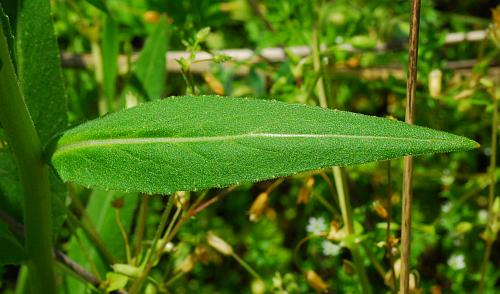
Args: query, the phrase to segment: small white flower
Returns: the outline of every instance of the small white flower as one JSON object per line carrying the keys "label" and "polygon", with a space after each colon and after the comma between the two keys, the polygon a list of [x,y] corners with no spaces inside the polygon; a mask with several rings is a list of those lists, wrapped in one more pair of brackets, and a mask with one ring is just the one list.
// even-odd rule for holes
{"label": "small white flower", "polygon": [[450,202],[446,202],[445,204],[441,206],[441,208],[442,212],[446,213],[450,211],[452,207],[452,203]]}
{"label": "small white flower", "polygon": [[466,267],[464,255],[460,254],[454,254],[448,259],[447,263],[452,269],[456,270],[460,270],[465,268]]}
{"label": "small white flower", "polygon": [[322,242],[323,254],[326,256],[337,256],[340,252],[341,248],[342,247],[338,245],[329,241],[326,240]]}
{"label": "small white flower", "polygon": [[325,222],[325,219],[322,217],[314,218],[316,217],[310,217],[309,220],[308,224],[306,228],[307,232],[311,233],[315,235],[320,235],[327,230],[327,226]]}

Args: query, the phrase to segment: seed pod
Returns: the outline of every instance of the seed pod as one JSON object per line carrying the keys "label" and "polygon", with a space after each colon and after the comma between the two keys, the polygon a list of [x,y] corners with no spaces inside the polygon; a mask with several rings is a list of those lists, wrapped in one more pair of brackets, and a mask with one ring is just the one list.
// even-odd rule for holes
{"label": "seed pod", "polygon": [[269,194],[266,192],[262,192],[264,193],[259,194],[253,203],[250,209],[249,213],[249,217],[250,221],[255,222],[258,220],[267,207],[268,205]]}
{"label": "seed pod", "polygon": [[318,293],[326,293],[328,289],[328,285],[315,271],[311,270],[310,270],[305,273],[305,275],[306,279],[309,285]]}
{"label": "seed pod", "polygon": [[234,254],[233,248],[225,241],[221,238],[217,236],[210,231],[209,231],[207,235],[207,240],[208,244],[219,252],[225,255],[229,256]]}

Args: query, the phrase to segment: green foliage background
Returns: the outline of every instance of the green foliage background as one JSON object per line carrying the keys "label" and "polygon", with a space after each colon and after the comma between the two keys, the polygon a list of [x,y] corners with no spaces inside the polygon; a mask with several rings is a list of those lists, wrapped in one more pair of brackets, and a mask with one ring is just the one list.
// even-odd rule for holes
{"label": "green foliage background", "polygon": [[[93,65],[75,66],[63,61],[69,124],[74,125],[135,104],[164,97],[189,93],[244,97],[249,96],[320,106],[316,83],[319,77],[311,59],[288,53],[283,61],[273,63],[259,58],[249,62],[213,62],[204,74],[191,73],[188,57],[183,74],[165,67],[165,50],[210,51],[231,48],[250,48],[257,51],[267,47],[311,46],[313,31],[317,30],[323,50],[321,75],[325,82],[328,107],[378,116],[388,116],[404,120],[406,45],[408,33],[409,1],[343,1],[262,0],[195,1],[131,0],[85,1],[64,0],[51,3],[60,52],[87,56]],[[477,289],[485,246],[483,239],[487,218],[490,149],[494,94],[498,96],[500,84],[498,67],[500,22],[490,17],[496,1],[435,1],[422,2],[416,113],[416,124],[468,137],[480,143],[481,147],[473,151],[418,157],[415,162],[413,221],[412,264],[419,289],[424,293],[468,293]],[[181,194],[176,200],[181,214],[176,220],[186,219],[171,242],[173,246],[152,269],[150,276],[161,287],[151,283],[147,291],[171,293],[263,293],[262,286],[240,263],[210,246],[206,240],[209,230],[224,239],[243,260],[261,276],[267,293],[306,293],[314,291],[304,274],[312,269],[326,282],[331,293],[358,293],[359,281],[353,273],[349,240],[325,240],[333,222],[342,225],[331,168],[278,180],[239,186],[229,191],[217,189]],[[118,281],[111,263],[137,263],[126,258],[124,241],[115,214],[123,221],[133,255],[140,259],[150,247],[168,198],[160,195],[151,196],[94,190],[69,183],[67,201],[58,206],[70,215],[57,234],[56,247],[80,263],[103,281]],[[346,168],[345,173],[354,211],[353,215],[363,246],[363,261],[374,294],[392,292],[375,265],[380,265],[386,274],[391,264],[385,256],[387,198],[392,199],[392,236],[399,238],[402,162],[394,159],[391,163],[391,195],[388,196],[388,166],[385,161]],[[13,166],[0,132],[0,194],[12,202],[2,202],[2,209],[20,216],[19,208],[9,207],[21,193],[15,180],[9,177]],[[494,293],[500,286],[500,244],[495,240],[487,269],[485,293]],[[22,288],[22,272],[17,265],[0,266],[0,292],[11,293]],[[94,293],[110,287],[107,283],[98,289],[85,285],[67,273],[59,279],[61,293]],[[488,29],[492,31],[484,41],[446,44],[446,33]],[[264,192],[270,197],[256,221],[250,221],[252,203]],[[218,199],[192,217],[187,216],[189,204]],[[96,234],[110,250],[107,255],[88,235]],[[328,251],[326,241],[341,246],[340,251]],[[381,52],[375,50],[378,43],[387,43],[390,49]],[[191,257],[192,267],[185,271],[179,270]],[[341,44],[350,43],[355,50],[343,50]],[[198,34],[205,27],[211,27],[210,34]],[[124,197],[123,207],[111,202]],[[432,85],[437,81],[442,89],[436,92]],[[18,246],[19,239],[5,238]],[[298,198],[305,195],[307,200],[298,203]],[[395,245],[394,260],[400,255]],[[138,235],[142,220],[143,236]],[[60,121],[52,125],[59,130]]]}

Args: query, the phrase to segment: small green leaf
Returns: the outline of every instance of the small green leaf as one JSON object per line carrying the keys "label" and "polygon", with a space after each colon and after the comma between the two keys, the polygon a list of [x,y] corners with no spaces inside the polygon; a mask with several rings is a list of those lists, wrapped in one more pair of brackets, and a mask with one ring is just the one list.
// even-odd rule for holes
{"label": "small green leaf", "polygon": [[166,193],[224,186],[267,179],[325,167],[350,165],[411,155],[467,150],[477,147],[477,143],[466,138],[422,127],[409,125],[401,122],[358,114],[315,107],[271,101],[210,96],[184,96],[142,104],[137,107],[121,111],[76,127],[63,135],[52,158],[52,163],[63,180],[76,182],[88,186],[97,186],[112,189],[138,191],[150,193]]}
{"label": "small green leaf", "polygon": [[151,36],[147,40],[144,47],[141,52],[138,60],[134,69],[135,87],[139,93],[143,93],[147,95],[147,99],[152,100],[160,99],[164,88],[166,76],[166,57],[168,45],[168,38],[169,32],[167,18],[162,16]]}

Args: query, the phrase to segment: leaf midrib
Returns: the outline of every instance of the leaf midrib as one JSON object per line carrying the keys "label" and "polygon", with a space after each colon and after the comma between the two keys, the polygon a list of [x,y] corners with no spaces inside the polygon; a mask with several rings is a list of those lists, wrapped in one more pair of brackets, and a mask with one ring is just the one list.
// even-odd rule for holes
{"label": "leaf midrib", "polygon": [[437,138],[427,139],[422,138],[400,137],[384,136],[362,135],[332,134],[294,134],[272,133],[247,133],[243,134],[218,136],[183,137],[152,137],[130,138],[99,139],[85,140],[73,143],[63,144],[57,148],[56,153],[62,153],[80,149],[90,148],[100,146],[125,145],[161,144],[192,143],[226,141],[251,138],[303,138],[330,139],[334,138],[343,139],[364,139],[412,141],[415,142],[433,142],[446,141],[446,139]]}

